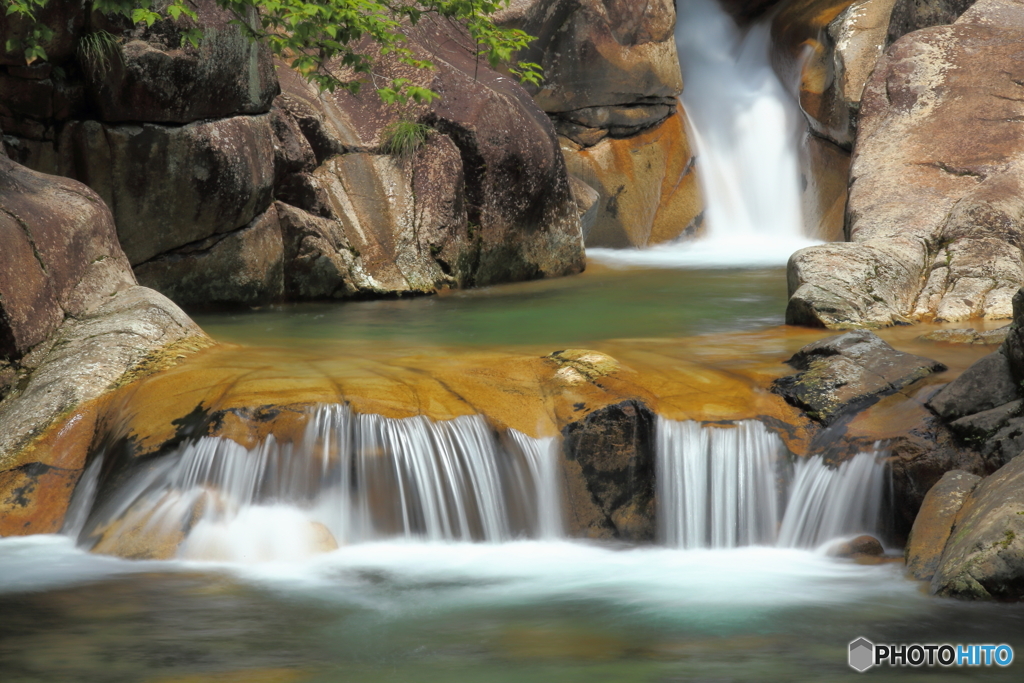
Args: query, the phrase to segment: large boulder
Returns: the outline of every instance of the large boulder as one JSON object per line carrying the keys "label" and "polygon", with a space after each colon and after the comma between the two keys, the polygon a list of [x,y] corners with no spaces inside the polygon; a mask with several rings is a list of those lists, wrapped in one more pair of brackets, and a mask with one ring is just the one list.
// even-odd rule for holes
{"label": "large boulder", "polygon": [[[7,363],[8,373],[13,372],[11,365],[50,336],[67,317],[80,317],[105,301],[112,295],[136,283],[131,269],[118,242],[110,212],[96,193],[76,181],[44,175],[28,169],[5,157],[0,155],[0,277],[0,363]],[[14,379],[0,367],[0,398],[4,395],[5,380]]]}
{"label": "large boulder", "polygon": [[703,208],[695,171],[695,156],[687,140],[685,113],[677,100],[683,86],[674,33],[676,17],[673,3],[663,0],[640,4],[623,0],[524,0],[497,14],[497,21],[539,37],[516,58],[540,63],[546,72],[543,86],[530,88],[537,103],[552,117],[571,173],[600,193],[593,228],[586,233],[588,247],[641,247],[698,235]]}
{"label": "large boulder", "polygon": [[1024,80],[1024,64],[1017,46],[1024,37],[1024,4],[1009,0],[981,0],[951,26],[929,28],[907,35],[892,46],[877,66],[863,94],[853,161],[847,225],[851,243],[808,248],[793,255],[789,268],[791,300],[786,314],[789,323],[833,327],[853,325],[881,326],[913,320],[959,321],[977,317],[1000,319],[1011,317],[1011,297],[1024,280],[1024,258],[1021,251],[1024,185],[1024,144],[1016,125],[1023,111],[1017,81]]}
{"label": "large boulder", "polygon": [[416,107],[411,116],[429,131],[423,144],[400,155],[388,150],[389,132],[399,119],[398,111],[382,104],[372,91],[356,97],[346,92],[321,93],[289,69],[280,69],[283,93],[275,104],[278,197],[294,209],[283,211],[286,290],[316,296],[344,296],[356,293],[431,292],[441,288],[476,286],[580,272],[584,265],[580,216],[551,124],[518,84],[476,62],[454,27],[431,23],[410,32],[411,44],[438,67],[432,72],[411,69],[386,58],[381,60],[379,70],[390,77],[406,77],[445,96],[433,104]]}
{"label": "large boulder", "polygon": [[1015,457],[995,473],[981,481],[968,496],[956,516],[954,525],[931,583],[931,592],[948,597],[1018,601],[1024,598],[1024,457]]}
{"label": "large boulder", "polygon": [[777,379],[772,384],[772,391],[780,395],[789,403],[801,409],[812,419],[827,426],[839,418],[863,409],[880,398],[896,392],[934,372],[946,370],[942,363],[896,350],[876,335],[867,331],[855,331],[821,340],[803,348],[787,361],[798,373]]}

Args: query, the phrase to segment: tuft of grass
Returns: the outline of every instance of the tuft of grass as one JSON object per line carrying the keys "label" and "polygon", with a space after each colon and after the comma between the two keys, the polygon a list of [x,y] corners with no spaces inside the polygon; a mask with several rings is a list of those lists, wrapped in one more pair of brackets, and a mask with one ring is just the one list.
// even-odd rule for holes
{"label": "tuft of grass", "polygon": [[101,76],[109,70],[115,61],[123,63],[120,40],[112,34],[106,31],[101,30],[85,34],[79,39],[76,48],[78,58],[83,67],[94,76]]}
{"label": "tuft of grass", "polygon": [[404,160],[411,158],[426,142],[432,130],[431,126],[406,119],[401,119],[391,124],[384,132],[382,148],[384,152]]}

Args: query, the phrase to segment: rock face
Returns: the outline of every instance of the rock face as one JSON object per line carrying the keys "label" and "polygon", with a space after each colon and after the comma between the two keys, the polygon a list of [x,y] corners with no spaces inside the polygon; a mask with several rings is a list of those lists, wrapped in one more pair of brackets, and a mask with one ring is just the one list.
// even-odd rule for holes
{"label": "rock face", "polygon": [[893,8],[888,33],[888,43],[894,42],[907,33],[933,26],[952,24],[968,9],[978,0],[897,0]]}
{"label": "rock face", "polygon": [[566,500],[568,531],[570,535],[594,538],[612,538],[637,541],[653,541],[655,532],[654,523],[655,488],[654,415],[645,405],[636,401],[627,401],[592,412],[581,421],[569,424],[563,430],[563,452],[566,481]]}
{"label": "rock face", "polygon": [[403,156],[384,153],[389,128],[399,119],[396,111],[380,103],[372,93],[356,98],[347,93],[320,94],[294,73],[281,69],[283,93],[274,106],[278,209],[285,247],[285,290],[289,296],[332,297],[379,293],[432,292],[444,287],[476,286],[580,272],[584,264],[579,212],[551,124],[520,86],[486,67],[478,66],[452,27],[430,23],[413,32],[414,45],[438,67],[434,72],[413,71],[385,60],[384,73],[408,78],[447,96],[416,111],[416,118],[429,132],[423,145]]}
{"label": "rock face", "polygon": [[[0,243],[4,244],[0,257],[0,364],[18,361],[33,348],[48,338],[67,317],[80,317],[117,292],[135,284],[135,279],[119,245],[110,213],[96,193],[78,182],[36,173],[0,155]],[[0,365],[0,398],[5,392],[4,370]]]}
{"label": "rock face", "polygon": [[869,331],[856,331],[825,339],[805,347],[786,362],[801,372],[773,381],[772,391],[782,396],[789,403],[803,410],[808,416],[824,425],[828,425],[840,417],[860,410],[879,398],[894,393],[931,373],[946,370],[941,363],[896,350]]}
{"label": "rock face", "polygon": [[930,581],[938,568],[943,551],[950,536],[955,520],[967,497],[976,487],[982,477],[959,470],[950,470],[931,489],[925,497],[914,523],[906,548],[905,555],[908,573],[918,580]]}
{"label": "rock face", "polygon": [[1012,0],[981,0],[951,26],[929,28],[906,36],[893,45],[879,63],[864,92],[852,169],[847,225],[851,242],[804,249],[791,258],[789,268],[791,300],[786,314],[789,323],[841,328],[852,325],[881,326],[914,320],[959,321],[977,317],[1000,319],[1011,317],[1010,298],[1024,280],[1020,196],[1024,173],[1021,160],[1024,147],[1015,125],[1022,112],[1017,80],[1024,80],[1024,65],[1016,49],[1024,34],[1024,6]]}
{"label": "rock face", "polygon": [[640,247],[695,235],[700,227],[703,207],[694,171],[695,158],[686,139],[685,115],[677,99],[683,87],[674,38],[675,12],[673,3],[663,0],[640,4],[626,0],[522,0],[496,16],[501,24],[522,29],[539,39],[516,58],[536,62],[545,68],[545,84],[531,90],[538,105],[552,117],[571,173],[598,191],[600,198],[593,229],[587,233],[587,246]]}
{"label": "rock face", "polygon": [[967,497],[956,517],[952,532],[931,583],[931,592],[948,597],[1018,601],[1024,598],[1024,458],[1016,457],[996,472],[979,483]]}

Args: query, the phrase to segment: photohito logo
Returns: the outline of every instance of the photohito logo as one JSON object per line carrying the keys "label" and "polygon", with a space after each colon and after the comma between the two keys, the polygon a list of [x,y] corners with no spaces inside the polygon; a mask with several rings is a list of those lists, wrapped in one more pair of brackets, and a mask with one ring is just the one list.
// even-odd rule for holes
{"label": "photohito logo", "polygon": [[891,666],[994,666],[1006,667],[1012,663],[1014,654],[1011,646],[1004,644],[995,645],[991,644],[954,645],[948,644],[875,644],[861,637],[849,643],[849,666],[859,672],[863,672],[874,666],[886,665]]}

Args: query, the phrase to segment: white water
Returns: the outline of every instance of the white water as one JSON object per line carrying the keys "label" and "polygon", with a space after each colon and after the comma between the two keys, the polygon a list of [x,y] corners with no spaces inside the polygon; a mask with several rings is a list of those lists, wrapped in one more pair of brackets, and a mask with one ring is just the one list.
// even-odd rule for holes
{"label": "white water", "polygon": [[[820,455],[796,461],[791,484],[786,485],[789,471],[783,442],[757,421],[742,421],[733,426],[707,426],[691,421],[682,422],[658,418],[657,448],[659,523],[662,539],[667,545],[684,548],[717,548],[756,545],[814,548],[830,540],[859,533],[877,534],[886,469],[877,452],[861,453],[833,469],[827,466]],[[785,507],[779,504],[780,493],[786,495]]]}
{"label": "white water", "polygon": [[173,535],[179,529],[189,529],[178,555],[184,558],[248,561],[307,558],[337,544],[371,541],[395,536],[436,541],[477,540],[496,542],[522,537],[555,537],[562,534],[561,505],[554,439],[534,439],[510,429],[499,439],[481,416],[467,416],[437,423],[421,416],[402,420],[353,413],[344,405],[322,406],[311,418],[301,443],[281,445],[272,437],[250,450],[228,439],[205,437],[185,445],[139,475],[90,513],[96,484],[90,475],[84,478],[85,492],[74,501],[65,532],[87,539],[94,530],[113,520],[124,519],[123,527]]}
{"label": "white water", "polygon": [[690,139],[697,152],[697,170],[706,206],[707,235],[704,239],[637,250],[589,249],[587,256],[608,264],[668,267],[741,267],[785,265],[792,252],[815,243],[804,236],[801,210],[798,149],[801,114],[769,65],[769,26],[752,26],[744,36],[715,0],[687,0],[677,4],[677,42],[685,85],[682,100],[691,124]]}

